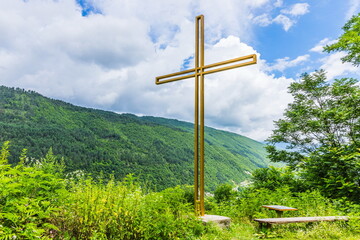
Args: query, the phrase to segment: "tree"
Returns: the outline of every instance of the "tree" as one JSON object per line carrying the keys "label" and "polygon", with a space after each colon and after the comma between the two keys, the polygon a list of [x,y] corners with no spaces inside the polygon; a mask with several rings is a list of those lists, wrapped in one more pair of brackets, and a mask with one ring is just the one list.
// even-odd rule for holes
{"label": "tree", "polygon": [[[269,144],[267,148],[270,159],[275,162],[283,161],[289,164],[292,168],[300,171],[302,178],[312,186],[322,189],[324,193],[332,197],[353,196],[360,193],[360,163],[360,88],[355,79],[348,78],[338,79],[331,84],[326,81],[325,71],[321,70],[310,74],[303,74],[301,81],[292,83],[288,88],[294,99],[288,106],[284,113],[284,118],[275,122],[275,128],[268,140]],[[275,143],[287,143],[287,150],[279,150],[275,148]]]}
{"label": "tree", "polygon": [[252,172],[252,176],[251,179],[253,183],[252,186],[255,189],[259,189],[263,188],[268,189],[273,191],[282,187],[288,187],[291,191],[300,192],[307,188],[305,187],[303,182],[299,180],[293,171],[287,166],[278,168],[271,166],[268,168],[259,168]]}
{"label": "tree", "polygon": [[230,201],[235,195],[237,193],[233,190],[233,186],[230,184],[226,183],[224,184],[220,184],[215,190],[214,194],[214,198],[217,203],[226,202]]}
{"label": "tree", "polygon": [[343,62],[350,62],[354,64],[355,66],[359,66],[360,62],[360,13],[356,15],[355,15],[345,24],[343,28],[344,32],[339,38],[337,42],[331,45],[327,45],[324,49],[324,51],[328,52],[339,51],[344,51],[348,54],[344,57],[342,59]]}

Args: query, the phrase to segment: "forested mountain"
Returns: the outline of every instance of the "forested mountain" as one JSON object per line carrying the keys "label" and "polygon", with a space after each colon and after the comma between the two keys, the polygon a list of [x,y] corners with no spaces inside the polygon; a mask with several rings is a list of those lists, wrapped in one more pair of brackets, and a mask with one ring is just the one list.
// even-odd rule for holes
{"label": "forested mountain", "polygon": [[[44,97],[33,91],[28,91],[0,86],[0,142],[11,141],[12,162],[18,161],[20,152],[24,148],[28,149],[28,157],[41,158],[52,147],[54,154],[64,157],[68,172],[81,169],[96,175],[102,172],[106,174],[113,173],[116,178],[121,178],[132,172],[141,179],[155,185],[159,189],[180,184],[193,184],[193,124],[169,119],[153,117],[140,117],[130,114],[118,114],[111,112],[80,107],[65,102]],[[208,189],[213,189],[217,184],[230,181],[240,182],[248,178],[248,172],[260,167],[265,167],[269,164],[262,144],[248,138],[232,133],[209,128],[205,128],[206,184]]]}

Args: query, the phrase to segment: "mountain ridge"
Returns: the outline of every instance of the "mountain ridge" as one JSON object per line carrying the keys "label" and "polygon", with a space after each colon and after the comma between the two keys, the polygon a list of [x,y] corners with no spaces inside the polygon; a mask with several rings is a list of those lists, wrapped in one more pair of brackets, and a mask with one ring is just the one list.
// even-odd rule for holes
{"label": "mountain ridge", "polygon": [[[16,162],[22,148],[27,148],[29,156],[37,158],[43,157],[51,146],[55,154],[65,157],[67,171],[74,171],[80,168],[97,176],[100,172],[107,174],[114,174],[115,178],[121,178],[132,172],[141,179],[155,185],[159,189],[180,184],[193,184],[193,124],[175,119],[171,119],[149,116],[137,116],[133,114],[125,113],[121,114],[97,109],[80,107],[66,102],[45,97],[38,93],[17,88],[11,88],[0,85],[0,142],[10,140],[13,154],[11,161]],[[205,157],[206,161],[205,174],[207,184],[206,188],[211,190],[218,184],[231,181],[240,182],[248,178],[248,173],[259,167],[265,167],[270,164],[262,144],[249,138],[233,133],[208,127],[205,127]]]}

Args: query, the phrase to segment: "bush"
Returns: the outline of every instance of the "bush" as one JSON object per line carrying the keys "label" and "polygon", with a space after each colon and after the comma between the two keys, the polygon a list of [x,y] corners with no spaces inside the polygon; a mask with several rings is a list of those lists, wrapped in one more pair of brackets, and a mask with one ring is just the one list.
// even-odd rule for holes
{"label": "bush", "polygon": [[45,239],[53,230],[57,229],[56,225],[51,224],[51,217],[56,213],[61,202],[61,196],[65,190],[64,185],[62,180],[50,174],[47,174],[40,170],[30,167],[26,167],[21,164],[17,166],[12,167],[7,163],[9,142],[5,142],[2,147],[0,157],[0,239],[30,239],[41,238]]}
{"label": "bush", "polygon": [[214,194],[214,198],[217,203],[228,202],[235,197],[236,193],[233,189],[233,186],[230,184],[222,184],[216,187]]}
{"label": "bush", "polygon": [[260,189],[265,188],[271,190],[275,190],[275,189],[287,186],[294,192],[302,192],[309,188],[303,180],[297,176],[295,171],[288,167],[277,168],[272,166],[268,168],[261,168],[257,169],[252,173],[252,177],[251,179],[253,183],[252,187],[256,189]]}
{"label": "bush", "polygon": [[60,213],[54,220],[61,230],[57,233],[59,238],[81,239],[178,239],[192,239],[203,233],[204,227],[201,222],[195,218],[191,204],[186,202],[185,191],[180,187],[170,188],[158,193],[152,193],[146,194],[130,175],[121,182],[110,181],[106,184],[102,184],[96,183],[90,179],[86,179],[73,185],[71,192]]}

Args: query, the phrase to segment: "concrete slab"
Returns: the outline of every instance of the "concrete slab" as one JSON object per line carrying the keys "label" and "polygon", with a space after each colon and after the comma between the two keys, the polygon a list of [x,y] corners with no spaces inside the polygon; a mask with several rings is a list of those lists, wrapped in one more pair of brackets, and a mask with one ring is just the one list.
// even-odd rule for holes
{"label": "concrete slab", "polygon": [[223,216],[213,215],[205,215],[200,217],[204,223],[213,222],[217,224],[219,226],[223,228],[225,228],[229,227],[231,222],[231,218]]}

